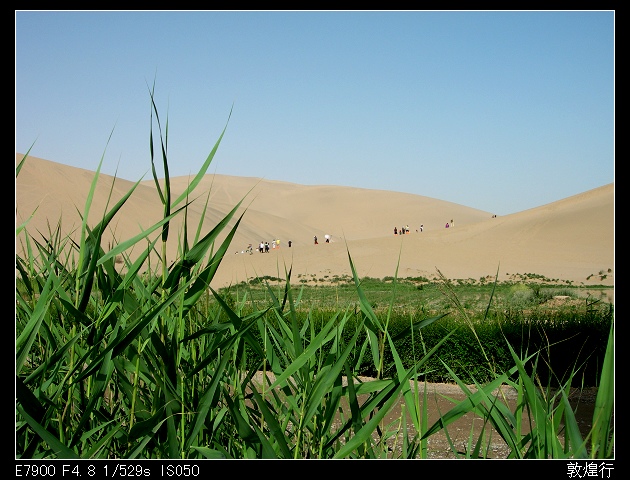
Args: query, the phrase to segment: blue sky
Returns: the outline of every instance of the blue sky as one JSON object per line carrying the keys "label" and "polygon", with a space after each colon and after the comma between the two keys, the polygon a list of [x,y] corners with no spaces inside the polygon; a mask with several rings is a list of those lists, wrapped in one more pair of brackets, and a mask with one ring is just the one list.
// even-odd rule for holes
{"label": "blue sky", "polygon": [[23,154],[33,145],[30,155],[94,171],[103,156],[102,172],[134,181],[151,178],[149,140],[151,126],[149,89],[155,82],[155,98],[163,129],[168,118],[168,156],[171,176],[196,174],[227,125],[227,129],[209,172],[286,181],[306,185],[335,185],[404,192],[427,196],[503,215],[530,209],[614,182],[614,11],[15,11],[15,149]]}

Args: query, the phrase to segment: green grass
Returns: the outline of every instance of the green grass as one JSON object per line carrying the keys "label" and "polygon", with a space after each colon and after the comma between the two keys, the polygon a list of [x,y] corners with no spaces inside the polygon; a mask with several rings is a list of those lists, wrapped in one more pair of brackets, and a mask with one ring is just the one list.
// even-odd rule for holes
{"label": "green grass", "polygon": [[[449,330],[456,330],[444,345],[442,354],[429,360],[420,378],[432,382],[452,382],[451,374],[440,362],[449,357],[449,365],[461,378],[471,384],[473,380],[490,381],[494,373],[488,367],[484,355],[490,356],[494,367],[508,368],[513,362],[506,341],[516,348],[542,351],[543,358],[553,359],[554,371],[570,374],[574,364],[582,363],[578,376],[574,376],[573,386],[597,386],[606,343],[614,312],[613,306],[585,289],[552,284],[503,282],[494,284],[474,284],[443,279],[418,284],[416,280],[401,280],[364,278],[359,281],[372,310],[379,316],[388,315],[392,336],[425,319],[442,314],[447,314],[440,322],[423,328],[421,340],[425,346],[434,346]],[[293,307],[300,325],[308,319],[316,323],[331,317],[340,309],[352,308],[351,322],[356,323],[362,315],[355,284],[341,283],[291,286],[295,300]],[[242,311],[250,313],[270,299],[269,289],[281,297],[286,281],[270,277],[222,289],[220,293],[230,306],[239,303]],[[407,359],[413,358],[414,341],[403,337],[395,343],[405,366],[409,366]],[[541,380],[556,386],[565,380],[557,378],[544,361],[536,371]],[[393,374],[394,363],[385,347],[384,374]],[[372,364],[364,363],[358,371],[364,376],[374,376],[378,373]],[[265,317],[268,322],[274,323],[273,315],[269,312]],[[477,347],[481,339],[486,352]],[[554,299],[560,294],[561,300]]]}
{"label": "green grass", "polygon": [[[348,251],[352,277],[334,287],[312,289],[291,278],[289,265],[282,281],[266,279],[217,292],[209,285],[243,217],[235,218],[242,201],[217,225],[198,225],[195,235],[170,230],[170,221],[177,215],[187,218],[187,205],[200,179],[205,175],[223,137],[224,130],[187,190],[175,200],[170,193],[166,140],[151,89],[151,157],[154,179],[164,207],[163,219],[134,237],[103,249],[101,237],[138,184],[117,201],[96,225],[82,224],[79,240],[63,236],[59,223],[45,236],[29,233],[28,221],[16,228],[20,248],[16,256],[16,457],[33,459],[70,458],[93,459],[310,458],[429,458],[429,438],[469,412],[492,425],[509,448],[509,458],[613,458],[614,342],[613,313],[609,310],[604,354],[598,369],[598,393],[592,429],[583,437],[567,398],[569,388],[582,375],[581,361],[542,382],[539,373],[549,351],[572,335],[570,328],[558,342],[544,335],[550,328],[532,324],[544,291],[530,295],[504,290],[501,282],[488,280],[491,290],[459,290],[445,278],[434,284],[399,281],[395,272],[390,281],[359,279]],[[422,380],[438,367],[468,395],[432,425],[427,422],[426,402],[420,408],[422,392],[411,387],[409,380]],[[457,369],[458,357],[476,354],[485,379],[474,379],[479,390],[472,392]],[[498,404],[492,393],[500,384],[515,388],[520,396],[514,412]],[[464,454],[451,445],[456,456],[484,458],[485,438],[471,438],[470,447]],[[400,398],[405,399],[398,428],[383,424],[386,415]],[[539,331],[548,341],[544,346],[523,340],[523,332]],[[585,310],[597,325],[598,303],[584,300]],[[179,245],[177,258],[166,258],[166,244],[175,240]],[[273,379],[261,385],[253,380],[257,371],[273,373]],[[100,165],[82,215],[87,220]],[[502,346],[504,366],[493,359],[494,344]],[[400,449],[391,452],[387,441],[400,433]],[[151,253],[157,253],[161,261],[144,273]],[[366,370],[373,372],[373,381],[360,381],[358,377]],[[508,335],[510,324],[519,330],[518,338]],[[145,253],[130,257],[132,247]],[[17,176],[29,152],[15,170]],[[164,172],[159,181],[157,161]]]}
{"label": "green grass", "polygon": [[[504,280],[500,282],[482,283],[460,280],[449,280],[449,288],[453,290],[460,303],[471,315],[482,317],[492,297],[492,310],[496,312],[515,309],[528,310],[536,309],[557,312],[566,312],[584,309],[590,304],[599,304],[598,308],[607,308],[606,292],[612,287],[600,286],[570,286],[556,283],[548,278],[541,281],[524,281]],[[378,279],[368,277],[360,279],[361,288],[367,293],[373,309],[388,308],[391,301],[392,291],[396,287],[394,309],[409,311],[437,312],[452,308],[452,303],[448,296],[444,294],[444,281],[439,278],[433,280],[412,278],[404,279],[396,279],[390,278]],[[327,283],[304,283],[299,279],[291,278],[294,289],[301,291],[301,299],[296,308],[307,310],[311,308],[332,309],[358,302],[354,280],[350,277],[338,277],[327,279]],[[266,298],[268,285],[278,291],[283,289],[287,280],[275,277],[262,277],[221,289],[221,293],[235,295],[247,291],[251,302]],[[552,305],[554,296],[568,296],[567,301]]]}

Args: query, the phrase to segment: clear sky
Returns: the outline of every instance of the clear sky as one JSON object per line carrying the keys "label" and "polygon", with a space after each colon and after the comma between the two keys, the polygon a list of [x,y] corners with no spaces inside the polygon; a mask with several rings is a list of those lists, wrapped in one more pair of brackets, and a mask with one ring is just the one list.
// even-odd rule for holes
{"label": "clear sky", "polygon": [[614,182],[614,123],[615,11],[23,11],[15,10],[15,151],[38,157],[94,171],[103,156],[102,172],[130,180],[151,179],[149,146],[151,117],[149,89],[155,84],[155,97],[163,129],[168,118],[168,157],[171,176],[196,174],[227,125],[227,130],[208,173],[256,177],[308,185],[335,185],[413,193],[448,201],[502,215],[530,209]]}

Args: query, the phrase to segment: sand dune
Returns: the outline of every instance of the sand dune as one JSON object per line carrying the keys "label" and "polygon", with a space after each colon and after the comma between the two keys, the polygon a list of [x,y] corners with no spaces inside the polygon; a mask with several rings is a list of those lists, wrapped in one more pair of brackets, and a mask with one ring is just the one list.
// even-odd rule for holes
{"label": "sand dune", "polygon": [[[499,274],[500,281],[516,274],[534,273],[580,285],[614,285],[614,183],[549,204],[493,219],[492,213],[437,199],[404,193],[337,186],[307,186],[249,177],[206,175],[195,191],[196,197],[188,208],[189,242],[193,240],[203,214],[202,236],[212,229],[240,200],[244,200],[239,212],[244,214],[232,244],[213,281],[214,288],[261,276],[283,277],[291,267],[293,281],[310,278],[327,279],[350,274],[349,253],[359,275],[380,278],[397,275],[401,277],[435,277],[438,268],[448,278],[474,279]],[[61,218],[62,232],[69,234],[79,228],[94,172],[29,156],[16,180],[16,227],[30,218],[26,228],[33,237],[46,236]],[[114,219],[103,246],[131,238],[162,218],[163,209],[152,179],[142,181]],[[100,175],[87,221],[93,226],[133,186],[133,182]],[[168,254],[169,262],[175,260],[183,223],[181,214],[172,224]],[[241,254],[248,245],[280,238],[280,247],[265,254]],[[191,177],[172,178],[173,199],[184,191]],[[412,232],[407,235],[393,235],[393,228],[408,224]],[[16,252],[22,247],[21,235],[16,238]],[[332,243],[324,243],[325,234],[331,235]],[[443,228],[452,219],[456,222],[452,228]],[[314,246],[313,235],[318,235],[319,244]],[[136,247],[135,254],[146,245],[142,243]],[[24,156],[17,153],[16,165]],[[421,224],[425,225],[422,233],[416,231]]]}

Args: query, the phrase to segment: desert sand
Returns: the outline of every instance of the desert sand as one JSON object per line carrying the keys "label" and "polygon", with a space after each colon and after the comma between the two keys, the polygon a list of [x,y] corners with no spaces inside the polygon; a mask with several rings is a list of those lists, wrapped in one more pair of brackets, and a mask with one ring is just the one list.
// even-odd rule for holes
{"label": "desert sand", "polygon": [[[534,274],[578,285],[614,285],[614,218],[614,183],[531,209],[503,216],[434,198],[397,192],[337,186],[307,186],[266,179],[209,174],[205,176],[195,191],[188,209],[188,242],[193,243],[201,222],[200,236],[206,235],[239,201],[243,201],[231,226],[242,213],[242,219],[232,242],[212,282],[212,287],[217,288],[263,276],[284,278],[286,271],[291,270],[292,284],[302,279],[324,281],[351,274],[350,257],[360,277],[437,277],[438,270],[449,279],[478,279],[486,277],[508,280],[514,275]],[[29,156],[16,180],[16,228],[26,222],[26,230],[36,239],[47,237],[60,221],[62,233],[76,236],[95,172]],[[162,218],[163,210],[153,179],[149,178],[142,181],[115,217],[104,240],[103,248],[135,236]],[[100,174],[88,218],[89,225],[93,227],[136,182]],[[176,261],[184,217],[181,213],[171,224],[167,263]],[[171,178],[174,199],[184,190],[192,177]],[[279,247],[262,254],[257,251],[258,243],[280,239]],[[409,225],[410,234],[394,235],[394,228]],[[16,236],[16,254],[23,248],[23,232]],[[141,242],[130,252],[132,257],[145,248],[146,242]],[[251,255],[244,252],[250,242],[255,250]],[[16,166],[24,155],[16,153]],[[325,234],[331,237],[330,243],[325,243]],[[452,219],[455,225],[444,228]],[[149,237],[159,236],[159,229]]]}

